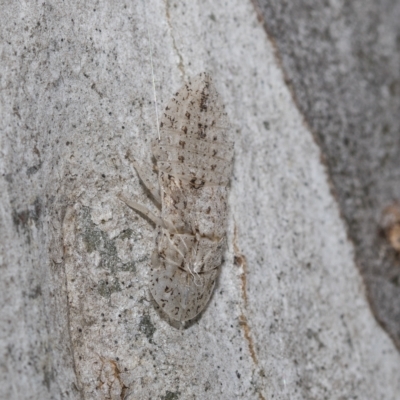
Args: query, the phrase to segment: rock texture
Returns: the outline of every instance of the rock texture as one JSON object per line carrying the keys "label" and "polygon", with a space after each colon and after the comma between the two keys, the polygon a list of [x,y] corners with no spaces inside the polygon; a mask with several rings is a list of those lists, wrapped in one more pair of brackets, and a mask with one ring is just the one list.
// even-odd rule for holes
{"label": "rock texture", "polygon": [[[399,392],[400,358],[393,343],[372,316],[339,207],[331,192],[327,171],[321,160],[321,152],[286,83],[280,65],[252,3],[234,0],[230,2],[83,2],[67,0],[48,2],[12,2],[2,5],[1,38],[0,254],[1,279],[0,284],[0,397],[11,399],[268,399],[375,398],[396,399]],[[187,78],[205,70],[211,74],[233,123],[231,134],[235,144],[234,174],[231,182],[228,246],[218,285],[205,312],[181,330],[161,316],[149,297],[148,284],[154,227],[116,198],[121,191],[150,208],[154,207],[126,156],[128,148],[139,162],[150,164],[150,139],[156,136],[149,48],[152,48],[159,109]]]}
{"label": "rock texture", "polygon": [[279,1],[253,0],[259,16],[274,42],[288,82],[296,102],[321,147],[337,198],[351,238],[355,245],[356,259],[367,288],[368,297],[375,316],[392,337],[396,345],[400,348],[400,258],[382,233],[380,223],[385,208],[394,204],[400,199],[400,40],[400,2],[395,0],[375,1],[354,1],[347,3],[340,1],[321,3],[305,0],[285,4]]}

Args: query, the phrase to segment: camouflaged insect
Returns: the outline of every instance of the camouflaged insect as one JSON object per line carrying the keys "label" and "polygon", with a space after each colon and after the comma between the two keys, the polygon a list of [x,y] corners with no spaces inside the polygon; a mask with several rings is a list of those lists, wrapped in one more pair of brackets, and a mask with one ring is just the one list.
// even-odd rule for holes
{"label": "camouflaged insect", "polygon": [[143,205],[121,198],[127,205],[144,214],[157,225],[156,246],[152,258],[151,281],[150,291],[158,305],[174,320],[185,321],[192,319],[204,309],[212,293],[222,260],[226,242],[226,229],[228,185],[232,170],[233,144],[228,135],[230,125],[219,95],[214,87],[211,77],[206,73],[201,73],[182,87],[168,103],[160,121],[161,138],[153,141],[152,151],[157,163],[159,190],[154,189],[138,164],[134,162],[136,170],[155,198],[161,201],[161,218],[154,216]]}

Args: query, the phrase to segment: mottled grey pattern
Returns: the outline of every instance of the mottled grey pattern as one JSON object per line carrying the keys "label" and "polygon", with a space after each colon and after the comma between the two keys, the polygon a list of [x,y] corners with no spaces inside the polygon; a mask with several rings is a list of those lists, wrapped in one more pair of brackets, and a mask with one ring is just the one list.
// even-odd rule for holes
{"label": "mottled grey pattern", "polygon": [[[125,201],[133,208],[145,214],[157,224],[156,248],[152,258],[151,283],[150,289],[154,298],[161,308],[174,320],[185,321],[193,318],[203,310],[212,293],[221,263],[225,246],[228,185],[232,168],[233,144],[228,137],[229,122],[222,103],[209,75],[202,72],[182,87],[168,103],[162,116],[160,124],[161,138],[154,140],[152,148],[159,174],[160,195],[162,207],[161,218],[153,217],[138,204]],[[143,183],[149,181],[148,177],[142,176]]]}

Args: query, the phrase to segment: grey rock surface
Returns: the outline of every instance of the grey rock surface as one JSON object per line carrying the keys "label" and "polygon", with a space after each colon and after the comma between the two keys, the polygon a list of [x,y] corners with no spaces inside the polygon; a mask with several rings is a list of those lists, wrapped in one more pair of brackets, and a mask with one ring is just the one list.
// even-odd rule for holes
{"label": "grey rock surface", "polygon": [[[15,2],[2,4],[1,35],[0,257],[1,278],[0,285],[0,397],[10,399],[236,399],[328,399],[357,398],[396,399],[399,392],[400,357],[390,339],[373,318],[337,203],[330,191],[327,172],[321,161],[321,153],[290,94],[272,46],[250,2],[145,2],[89,2],[67,1],[41,3]],[[161,317],[148,294],[148,282],[154,230],[149,223],[116,199],[119,191],[156,210],[125,155],[128,148],[140,162],[151,164],[150,141],[156,134],[148,30],[153,49],[155,84],[160,109],[187,78],[205,70],[211,73],[233,124],[231,135],[235,143],[235,166],[231,182],[228,246],[218,285],[205,312],[182,331]]]}
{"label": "grey rock surface", "polygon": [[305,0],[287,3],[279,1],[254,0],[257,10],[276,46],[285,74],[297,104],[320,145],[349,234],[355,245],[356,259],[366,285],[370,304],[377,319],[390,334],[398,348],[400,348],[400,258],[381,233],[379,224],[384,209],[400,199],[400,8],[400,2],[396,0],[374,1],[357,0],[352,2],[332,1],[321,3]]}

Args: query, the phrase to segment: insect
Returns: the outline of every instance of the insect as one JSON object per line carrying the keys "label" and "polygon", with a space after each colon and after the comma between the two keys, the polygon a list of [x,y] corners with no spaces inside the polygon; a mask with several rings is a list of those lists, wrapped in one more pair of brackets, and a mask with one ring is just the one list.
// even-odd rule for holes
{"label": "insect", "polygon": [[182,322],[192,319],[204,309],[212,293],[222,260],[226,242],[227,202],[228,186],[232,170],[234,144],[229,138],[228,133],[230,126],[223,104],[209,74],[203,72],[184,85],[169,101],[160,119],[160,139],[155,139],[152,143],[152,152],[157,163],[159,190],[150,185],[151,180],[134,160],[133,163],[141,179],[161,206],[161,212],[159,217],[153,214],[144,206],[120,196],[128,206],[148,217],[156,226],[155,249],[152,256],[150,291],[156,302],[170,318]]}

